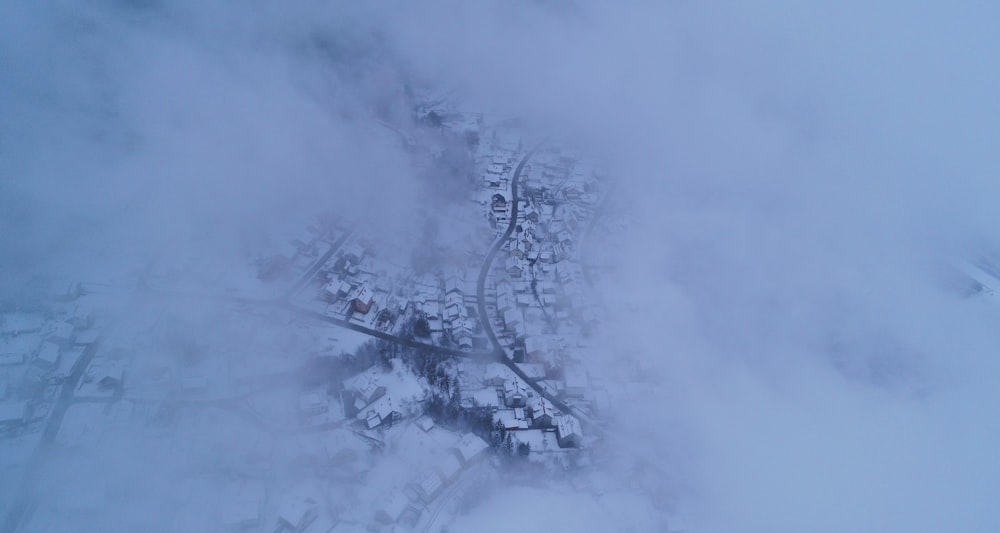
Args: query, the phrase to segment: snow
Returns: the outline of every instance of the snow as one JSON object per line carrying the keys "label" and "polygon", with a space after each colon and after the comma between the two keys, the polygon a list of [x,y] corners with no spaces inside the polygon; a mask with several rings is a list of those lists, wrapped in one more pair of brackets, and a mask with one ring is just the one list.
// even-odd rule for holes
{"label": "snow", "polygon": [[665,531],[664,525],[656,519],[661,515],[651,505],[648,498],[640,497],[637,493],[624,491],[598,495],[577,491],[568,485],[555,484],[544,488],[528,487],[506,487],[501,491],[495,491],[478,506],[454,518],[447,526],[448,531],[474,531],[480,533],[506,533],[512,531]]}

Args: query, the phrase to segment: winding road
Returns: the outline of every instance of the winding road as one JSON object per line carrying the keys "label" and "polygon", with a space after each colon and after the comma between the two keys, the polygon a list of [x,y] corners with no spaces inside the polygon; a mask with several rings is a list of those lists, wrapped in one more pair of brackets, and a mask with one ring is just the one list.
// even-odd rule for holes
{"label": "winding road", "polygon": [[521,380],[539,395],[549,401],[558,411],[575,416],[589,431],[630,454],[661,475],[667,475],[655,459],[647,455],[645,451],[637,448],[634,443],[612,432],[606,431],[603,426],[585,414],[567,404],[544,389],[534,380],[528,377],[501,345],[493,329],[492,322],[487,315],[485,299],[485,282],[497,253],[512,235],[517,223],[518,193],[518,184],[523,168],[532,155],[540,148],[540,144],[533,148],[521,159],[512,177],[512,187],[513,205],[509,224],[503,235],[493,244],[484,260],[479,276],[477,286],[478,309],[485,329],[492,344],[495,356]]}
{"label": "winding road", "polygon": [[518,188],[520,176],[526,163],[535,152],[541,147],[540,143],[523,156],[516,168],[511,179],[512,205],[508,225],[505,231],[493,244],[484,259],[477,281],[477,301],[480,319],[496,353],[506,358],[505,353],[500,345],[487,313],[484,293],[486,280],[496,255],[512,235],[517,225],[518,203]]}
{"label": "winding road", "polygon": [[515,169],[511,179],[512,206],[510,219],[506,230],[494,243],[484,259],[477,282],[477,303],[481,321],[493,347],[493,352],[496,358],[506,366],[526,384],[560,411],[571,414],[582,420],[590,421],[559,399],[545,391],[536,381],[528,377],[501,345],[493,328],[492,320],[488,317],[485,298],[485,283],[497,253],[501,250],[513,233],[516,227],[519,202],[518,190],[520,177],[527,162],[542,145],[541,142],[524,155]]}

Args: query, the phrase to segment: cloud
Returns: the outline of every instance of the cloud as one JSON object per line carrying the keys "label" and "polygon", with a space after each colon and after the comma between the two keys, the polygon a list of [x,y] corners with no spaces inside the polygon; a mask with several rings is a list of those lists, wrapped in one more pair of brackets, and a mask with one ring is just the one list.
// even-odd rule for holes
{"label": "cloud", "polygon": [[[655,386],[619,414],[610,429],[633,441],[677,486],[670,521],[689,531],[996,530],[1000,519],[992,504],[1000,467],[989,444],[998,433],[995,309],[981,299],[961,299],[937,283],[937,268],[969,250],[996,247],[998,73],[992,65],[997,7],[969,2],[946,6],[851,2],[820,6],[784,1],[743,6],[676,2],[440,2],[367,6],[309,1],[280,7],[266,3],[9,3],[0,8],[0,102],[0,257],[11,273],[2,289],[13,292],[31,275],[124,271],[154,253],[202,254],[219,263],[233,261],[277,224],[320,209],[336,209],[396,233],[413,223],[415,200],[437,185],[421,183],[395,137],[372,118],[407,123],[405,84],[459,88],[467,106],[523,118],[532,134],[574,146],[614,172],[632,224],[592,246],[608,268],[597,291],[611,312],[584,361],[595,375],[613,375],[626,361],[643,369]],[[520,509],[546,500],[571,510],[565,495],[505,495]]]}
{"label": "cloud", "polygon": [[988,56],[998,42],[985,22],[995,15],[991,6],[967,4],[937,8],[888,2],[820,7],[781,2],[750,6],[634,2],[623,4],[576,3],[570,13],[547,3],[455,8],[447,32],[405,24],[396,34],[419,63],[456,78],[490,106],[523,115],[610,163],[630,199],[635,223],[604,245],[615,254],[602,291],[612,314],[587,364],[613,370],[627,356],[659,379],[660,392],[638,409],[625,408],[619,429],[627,435],[656,434],[649,451],[663,451],[663,467],[692,483],[679,512],[691,530],[989,530],[996,527],[988,480],[1000,466],[982,443],[997,433],[994,392],[985,384],[994,379],[992,309],[946,292],[934,274],[939,265],[997,239],[992,204],[998,160],[990,149],[999,80]]}
{"label": "cloud", "polygon": [[343,30],[346,20],[308,20],[300,12],[268,14],[231,5],[225,11],[184,2],[177,5],[110,3],[82,7],[69,3],[40,6],[17,2],[6,7],[9,84],[4,95],[11,111],[2,131],[8,145],[3,154],[6,176],[4,246],[30,270],[46,265],[66,247],[141,257],[157,250],[199,254],[209,250],[221,259],[238,251],[225,249],[286,219],[326,210],[357,217],[386,202],[385,191],[391,191],[404,221],[409,199],[416,195],[412,170],[396,136],[371,119],[369,106],[406,104],[383,88],[401,86],[392,64],[365,64],[372,59],[351,53],[352,48],[378,53],[376,41]]}

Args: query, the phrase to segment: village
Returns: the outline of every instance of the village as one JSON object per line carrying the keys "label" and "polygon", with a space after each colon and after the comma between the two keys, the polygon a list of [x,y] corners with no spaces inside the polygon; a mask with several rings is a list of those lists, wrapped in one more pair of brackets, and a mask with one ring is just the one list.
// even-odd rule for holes
{"label": "village", "polygon": [[[398,247],[365,233],[363,224],[325,215],[312,219],[282,247],[256,255],[243,272],[182,261],[146,269],[137,287],[186,307],[221,287],[221,316],[241,316],[208,326],[172,317],[170,309],[152,306],[113,326],[100,312],[102,289],[80,290],[50,300],[44,312],[5,312],[0,317],[0,435],[6,475],[28,477],[41,461],[25,460],[44,444],[99,452],[113,436],[138,431],[152,445],[178,450],[178,470],[198,473],[177,482],[213,484],[218,502],[174,502],[184,509],[174,527],[211,522],[232,531],[403,531],[428,529],[457,493],[479,484],[495,484],[505,462],[518,461],[544,472],[573,470],[588,464],[603,406],[601,384],[574,357],[602,317],[588,287],[588,268],[577,250],[599,214],[606,178],[571,153],[547,145],[527,146],[506,127],[484,128],[482,118],[441,111],[438,121],[459,136],[479,139],[472,146],[477,177],[468,197],[473,208],[464,242],[437,244],[442,263],[430,269],[414,266],[413,258],[393,253]],[[22,513],[18,505],[44,510],[15,518],[58,530],[60,520],[98,512],[101,498],[89,502],[18,502],[7,513]],[[269,333],[273,323],[283,324],[280,337]]]}

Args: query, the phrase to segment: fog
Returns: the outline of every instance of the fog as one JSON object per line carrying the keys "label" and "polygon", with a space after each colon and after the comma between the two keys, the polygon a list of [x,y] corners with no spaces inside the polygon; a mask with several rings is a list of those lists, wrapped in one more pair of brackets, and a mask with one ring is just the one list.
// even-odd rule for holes
{"label": "fog", "polygon": [[[447,145],[411,118],[418,95],[457,94],[462,109],[521,119],[525,139],[570,146],[615,177],[614,202],[585,249],[600,272],[592,294],[606,311],[581,360],[591,375],[643,377],[613,404],[608,439],[584,479],[614,478],[636,487],[635,497],[595,497],[578,478],[496,487],[449,526],[449,531],[551,530],[612,531],[997,531],[1000,464],[991,442],[1000,434],[998,307],[990,297],[962,297],[941,279],[951,264],[995,251],[1000,71],[995,67],[997,7],[981,2],[929,7],[905,2],[846,2],[822,6],[780,1],[752,5],[676,2],[403,2],[373,5],[315,0],[285,5],[267,2],[11,2],[0,7],[0,290],[5,308],[24,308],[78,280],[115,286],[100,301],[121,332],[146,331],[134,322],[172,323],[190,343],[249,353],[322,350],[323,339],[294,329],[280,311],[248,324],[226,303],[200,297],[207,284],[181,276],[169,295],[128,291],[153,263],[188,258],[207,272],[233,270],[324,211],[356,222],[363,232],[422,247],[415,226],[454,229],[449,209],[458,209],[462,162],[424,164],[405,149],[407,137]],[[129,509],[77,528],[130,531],[172,511],[181,495],[216,490],[210,483],[173,482],[190,464],[191,449],[223,449],[252,431],[217,412],[157,441],[122,431],[97,453],[57,448],[40,468],[35,488],[45,499],[82,500],[96,477],[108,486],[105,504]],[[0,480],[6,510],[24,485],[16,474]],[[297,478],[295,461],[278,459],[277,485]],[[156,523],[165,530],[202,527],[175,521]]]}

